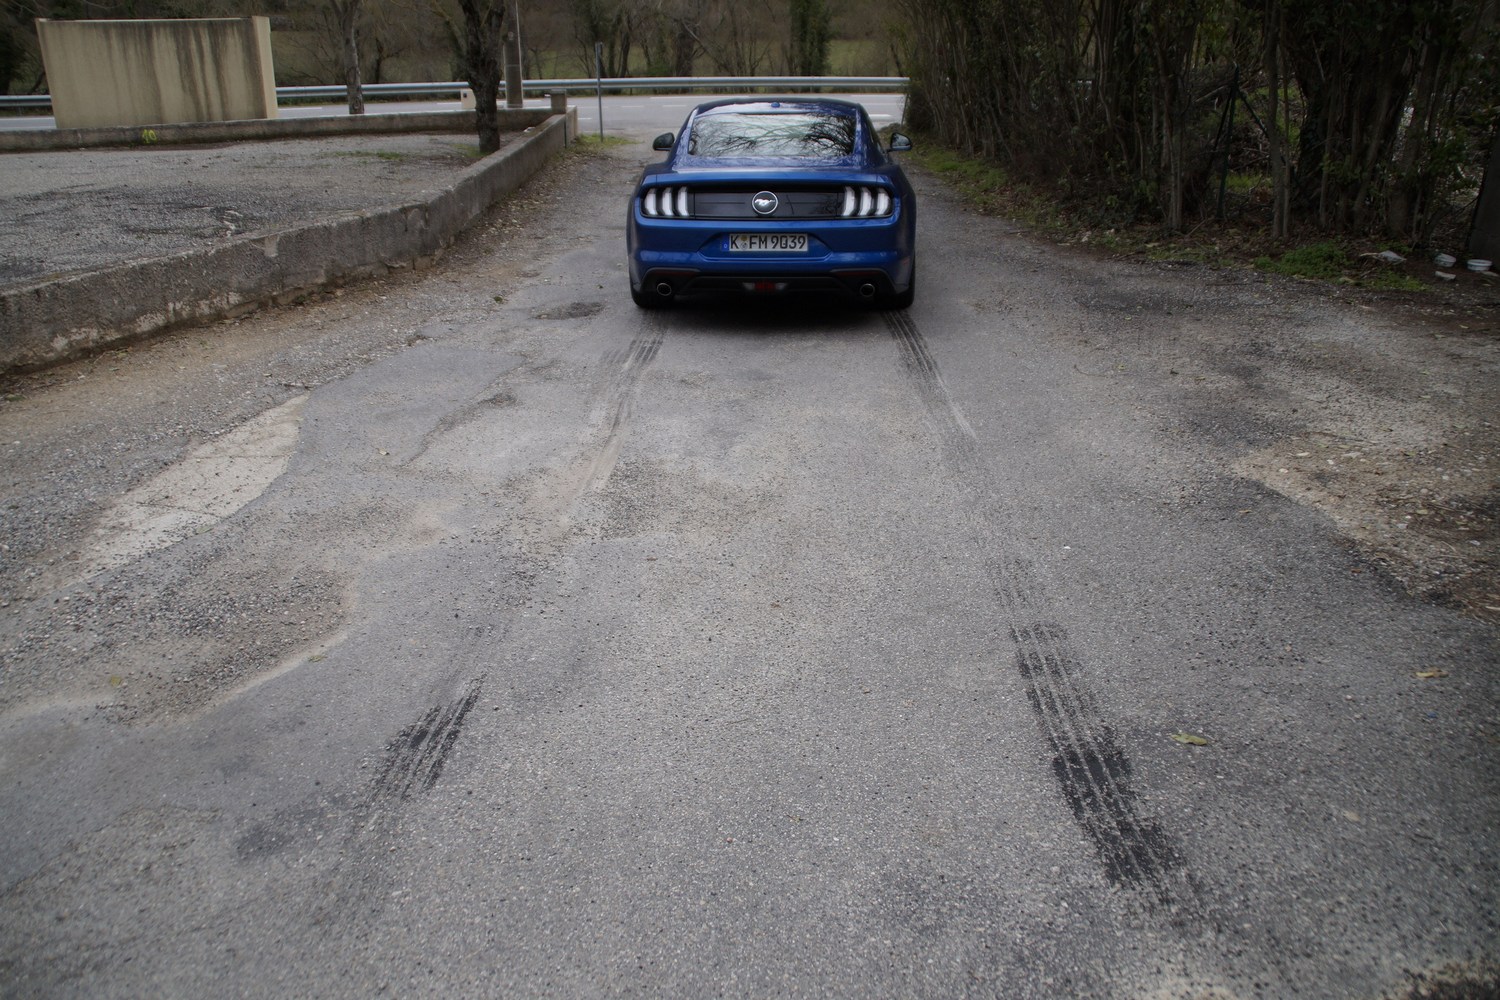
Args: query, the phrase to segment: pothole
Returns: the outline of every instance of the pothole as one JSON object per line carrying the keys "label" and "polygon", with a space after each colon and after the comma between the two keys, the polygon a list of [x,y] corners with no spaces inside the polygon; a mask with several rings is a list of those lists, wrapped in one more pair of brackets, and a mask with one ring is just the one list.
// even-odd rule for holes
{"label": "pothole", "polygon": [[569,304],[544,310],[536,314],[533,318],[541,320],[576,319],[588,318],[602,312],[605,307],[602,302],[574,302]]}

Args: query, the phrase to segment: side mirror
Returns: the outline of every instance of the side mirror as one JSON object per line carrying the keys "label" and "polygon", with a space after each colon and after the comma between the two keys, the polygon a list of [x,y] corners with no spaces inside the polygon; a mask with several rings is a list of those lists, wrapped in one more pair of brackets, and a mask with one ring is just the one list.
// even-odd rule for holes
{"label": "side mirror", "polygon": [[890,140],[889,151],[896,152],[910,151],[913,147],[911,138],[901,133],[893,133]]}
{"label": "side mirror", "polygon": [[668,132],[659,135],[653,140],[652,150],[663,151],[671,150],[675,140],[674,133]]}

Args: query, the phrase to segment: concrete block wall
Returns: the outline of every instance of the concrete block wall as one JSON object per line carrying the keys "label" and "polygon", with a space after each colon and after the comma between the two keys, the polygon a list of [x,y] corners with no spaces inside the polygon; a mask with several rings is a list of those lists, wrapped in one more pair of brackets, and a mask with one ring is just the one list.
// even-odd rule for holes
{"label": "concrete block wall", "polygon": [[57,126],[62,129],[275,118],[277,107],[268,17],[213,19],[73,21],[37,20],[37,29]]}
{"label": "concrete block wall", "polygon": [[246,236],[206,249],[144,260],[0,292],[0,372],[38,368],[180,324],[243,313],[267,303],[286,301],[323,286],[381,273],[393,266],[430,263],[479,213],[530,178],[577,135],[577,108],[552,116],[526,136],[464,171],[454,184],[425,201],[380,207],[274,233]]}

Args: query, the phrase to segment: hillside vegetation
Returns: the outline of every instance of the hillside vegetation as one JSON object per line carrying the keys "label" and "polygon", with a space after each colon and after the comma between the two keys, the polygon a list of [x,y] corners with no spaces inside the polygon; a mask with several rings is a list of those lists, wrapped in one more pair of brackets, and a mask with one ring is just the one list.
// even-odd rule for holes
{"label": "hillside vegetation", "polygon": [[1265,217],[1273,237],[1286,237],[1296,225],[1343,233],[1379,233],[1411,245],[1426,245],[1439,227],[1466,225],[1500,118],[1495,0],[900,0],[918,121],[945,144],[1002,166],[1013,180],[1034,184],[1092,211],[1101,226],[1150,218],[1177,232],[1234,211]]}

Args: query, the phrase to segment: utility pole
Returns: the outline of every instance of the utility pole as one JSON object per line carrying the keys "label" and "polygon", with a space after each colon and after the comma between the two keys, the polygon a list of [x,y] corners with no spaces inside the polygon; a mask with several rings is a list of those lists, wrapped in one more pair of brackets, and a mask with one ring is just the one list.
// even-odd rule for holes
{"label": "utility pole", "polygon": [[512,9],[505,41],[505,84],[506,106],[510,109],[520,109],[523,105],[523,90],[522,45],[519,18],[519,0],[512,0]]}

